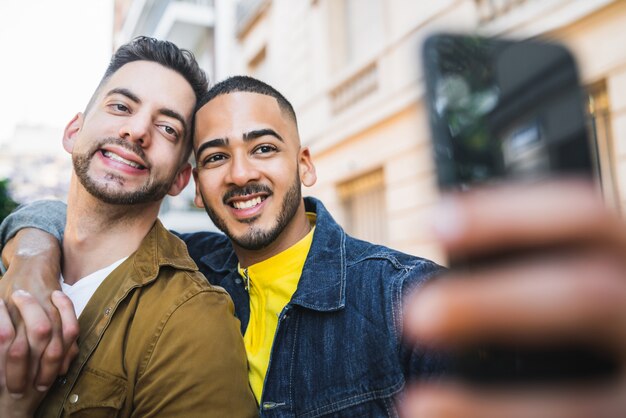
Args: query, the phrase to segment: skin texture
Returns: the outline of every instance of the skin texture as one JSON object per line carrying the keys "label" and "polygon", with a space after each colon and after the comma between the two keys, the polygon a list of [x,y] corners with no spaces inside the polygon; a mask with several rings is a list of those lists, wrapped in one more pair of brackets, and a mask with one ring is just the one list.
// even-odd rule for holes
{"label": "skin texture", "polygon": [[513,186],[450,197],[437,213],[434,230],[442,245],[452,256],[485,254],[495,250],[540,247],[542,251],[520,261],[514,259],[495,265],[486,265],[471,271],[452,270],[447,277],[433,282],[409,298],[404,318],[405,338],[435,347],[464,348],[486,340],[503,343],[536,346],[552,342],[572,342],[594,346],[612,356],[619,365],[618,376],[614,380],[574,385],[514,387],[501,386],[492,390],[482,389],[457,381],[444,381],[437,384],[418,383],[409,389],[401,406],[405,417],[512,417],[516,418],[621,417],[626,409],[626,285],[625,277],[626,237],[624,223],[603,205],[601,199],[592,186],[583,182],[568,181],[529,186]]}
{"label": "skin texture", "polygon": [[[196,151],[197,167],[194,171],[196,186],[196,205],[204,207],[211,218],[232,240],[241,265],[245,267],[272,256],[291,246],[308,233],[310,227],[304,211],[304,203],[300,194],[300,183],[310,187],[316,180],[315,170],[307,147],[301,147],[296,125],[291,117],[281,110],[273,97],[249,92],[236,92],[218,96],[206,104],[197,112],[194,145]],[[250,208],[238,209],[233,206],[251,202]]]}

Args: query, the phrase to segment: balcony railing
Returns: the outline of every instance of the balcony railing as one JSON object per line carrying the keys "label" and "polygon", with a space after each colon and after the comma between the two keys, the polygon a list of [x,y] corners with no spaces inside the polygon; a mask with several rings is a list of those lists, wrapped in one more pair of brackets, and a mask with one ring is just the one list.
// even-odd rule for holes
{"label": "balcony railing", "polygon": [[204,8],[213,9],[215,0],[155,0],[152,2],[144,2],[142,7],[134,12],[134,18],[130,18],[130,12],[126,19],[129,19],[125,24],[125,31],[128,39],[141,34],[153,34],[155,30],[158,26],[166,12],[170,4],[182,3]]}
{"label": "balcony railing", "polygon": [[480,23],[488,23],[510,12],[524,3],[528,2],[530,0],[475,0]]}
{"label": "balcony railing", "polygon": [[337,86],[330,92],[333,113],[339,113],[358,102],[378,89],[378,68],[375,61],[347,79]]}
{"label": "balcony railing", "polygon": [[241,0],[237,3],[236,12],[236,29],[238,34],[240,35],[248,29],[253,21],[255,21],[257,17],[266,5],[269,4],[269,0]]}

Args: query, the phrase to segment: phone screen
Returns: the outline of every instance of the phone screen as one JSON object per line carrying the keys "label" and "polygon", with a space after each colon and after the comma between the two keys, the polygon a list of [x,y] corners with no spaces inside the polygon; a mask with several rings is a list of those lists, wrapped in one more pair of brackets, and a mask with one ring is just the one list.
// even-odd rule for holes
{"label": "phone screen", "polygon": [[544,178],[550,175],[593,174],[593,161],[575,61],[566,49],[559,45],[535,41],[517,41],[458,35],[434,35],[425,42],[423,53],[435,157],[439,184],[442,189],[464,189],[476,184],[490,183],[507,180]]}

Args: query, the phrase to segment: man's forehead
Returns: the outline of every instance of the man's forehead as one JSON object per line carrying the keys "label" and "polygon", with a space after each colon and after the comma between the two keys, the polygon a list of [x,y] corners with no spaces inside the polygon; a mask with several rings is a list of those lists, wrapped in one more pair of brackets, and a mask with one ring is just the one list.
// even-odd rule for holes
{"label": "man's forehead", "polygon": [[124,88],[134,93],[139,99],[156,101],[168,107],[180,107],[179,111],[184,111],[186,115],[190,115],[195,104],[195,94],[189,82],[179,73],[156,62],[141,60],[126,63],[122,66],[109,77],[100,88],[100,97],[104,97],[111,91],[118,88]]}
{"label": "man's forehead", "polygon": [[218,95],[203,106],[198,112],[201,112],[203,109],[208,108],[212,109],[217,108],[228,110],[237,110],[241,109],[252,110],[280,111],[276,98],[268,95],[253,92],[241,91],[235,91]]}
{"label": "man's forehead", "polygon": [[211,100],[199,109],[196,114],[196,121],[197,127],[204,129],[213,128],[225,129],[223,128],[238,126],[242,128],[246,125],[264,124],[271,125],[284,129],[289,125],[289,120],[279,106],[277,101],[274,97],[262,94],[250,92],[232,92],[217,96]]}

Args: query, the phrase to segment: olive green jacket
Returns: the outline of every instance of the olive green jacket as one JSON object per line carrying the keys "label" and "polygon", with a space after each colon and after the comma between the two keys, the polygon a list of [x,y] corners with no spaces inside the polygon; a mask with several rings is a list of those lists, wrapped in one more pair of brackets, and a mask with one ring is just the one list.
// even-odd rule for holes
{"label": "olive green jacket", "polygon": [[245,351],[232,301],[224,290],[210,285],[189,256],[184,243],[164,229],[158,219],[137,251],[113,271],[95,292],[80,317],[79,353],[66,376],[59,378],[38,408],[36,417],[253,417],[257,415],[256,402],[249,387]]}

